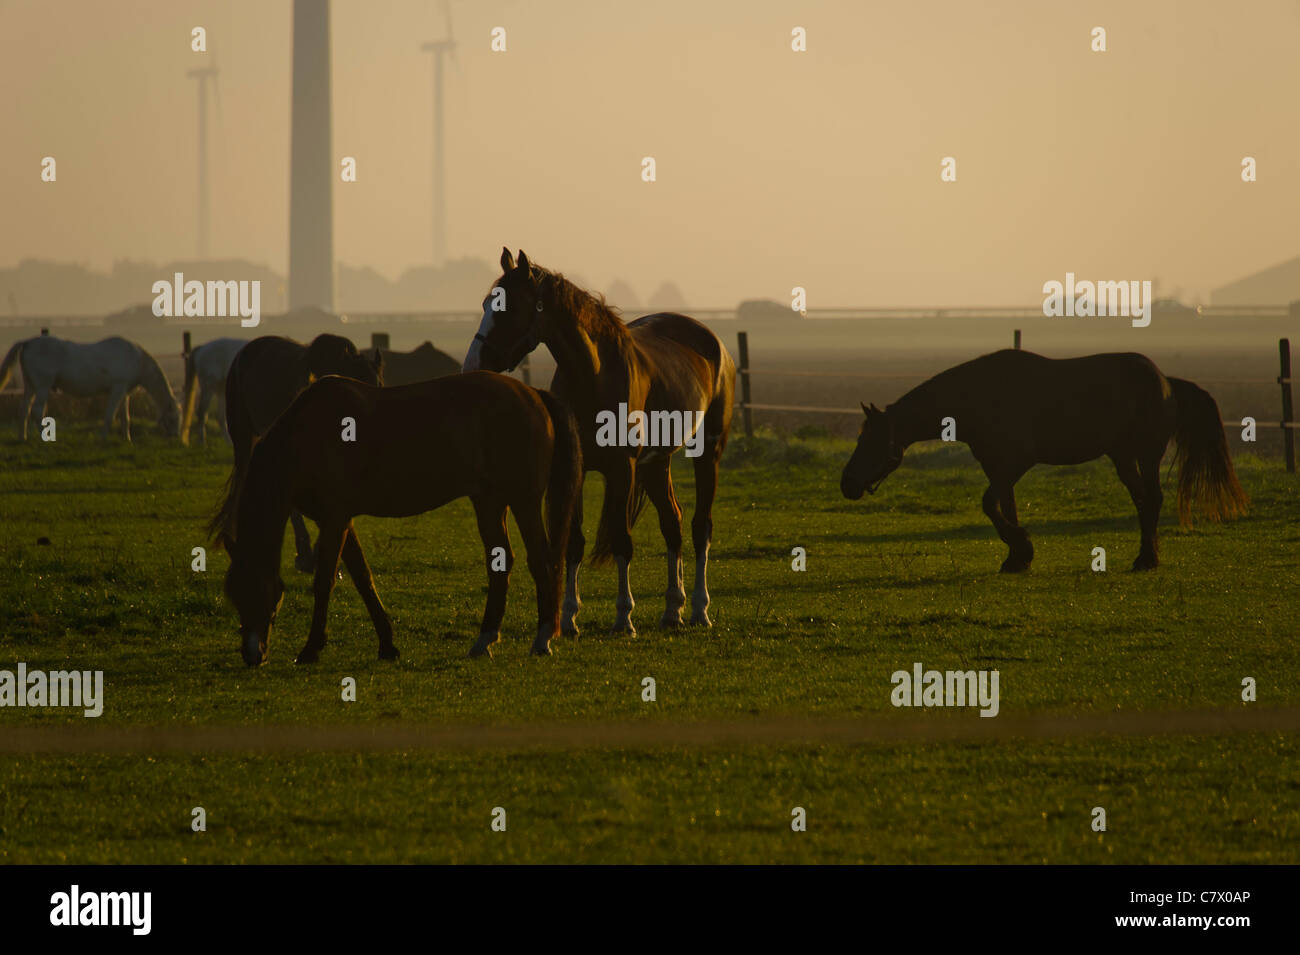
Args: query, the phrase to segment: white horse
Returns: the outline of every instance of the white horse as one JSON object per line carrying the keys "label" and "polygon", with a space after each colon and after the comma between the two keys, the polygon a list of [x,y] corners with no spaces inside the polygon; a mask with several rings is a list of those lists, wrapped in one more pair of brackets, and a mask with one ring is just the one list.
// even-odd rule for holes
{"label": "white horse", "polygon": [[236,354],[248,342],[244,338],[219,338],[196,347],[186,356],[183,412],[181,433],[182,441],[188,444],[196,416],[198,420],[200,444],[206,446],[207,416],[209,406],[214,396],[217,402],[217,412],[228,441],[229,435],[226,428],[225,385],[227,374]]}
{"label": "white horse", "polygon": [[34,402],[38,421],[44,418],[50,392],[55,389],[72,396],[85,397],[107,393],[109,397],[101,434],[107,436],[119,407],[122,412],[124,438],[130,442],[129,393],[138,386],[144,388],[160,411],[159,426],[168,437],[179,435],[179,405],[162,370],[154,358],[138,345],[120,337],[111,337],[93,344],[80,344],[49,336],[39,336],[13,344],[0,366],[0,390],[4,387],[16,362],[21,364],[25,389],[22,407],[21,437],[26,440],[29,420]]}

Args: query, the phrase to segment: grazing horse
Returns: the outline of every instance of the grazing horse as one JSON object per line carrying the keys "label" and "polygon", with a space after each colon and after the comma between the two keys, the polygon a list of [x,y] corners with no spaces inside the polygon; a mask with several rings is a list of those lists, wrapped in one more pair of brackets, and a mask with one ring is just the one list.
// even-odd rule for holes
{"label": "grazing horse", "polygon": [[219,338],[193,348],[185,357],[185,380],[181,436],[184,443],[189,444],[191,431],[197,419],[200,444],[206,447],[207,415],[212,398],[216,398],[223,430],[226,430],[225,399],[225,382],[230,367],[238,351],[247,343],[247,339],[233,338]]}
{"label": "grazing horse", "polygon": [[21,364],[25,391],[22,405],[21,438],[26,441],[29,421],[34,404],[38,421],[44,418],[50,392],[54,389],[78,398],[108,393],[108,402],[101,433],[106,437],[120,407],[122,414],[123,436],[131,441],[130,428],[129,394],[135,387],[143,387],[159,411],[158,425],[167,437],[179,435],[179,406],[165,375],[155,359],[140,346],[121,337],[110,337],[92,344],[81,344],[43,335],[15,343],[0,364],[0,388],[4,387],[16,362]]}
{"label": "grazing horse", "polygon": [[[227,489],[217,535],[232,557],[224,588],[239,613],[241,654],[250,667],[265,662],[270,631],[285,589],[278,570],[284,531],[291,507],[311,517],[320,527],[311,630],[296,663],[315,662],[325,644],[327,606],[341,557],[377,628],[380,659],[397,659],[390,620],[378,597],[351,520],[358,514],[400,518],[432,510],[462,496],[471,498],[484,548],[489,582],[485,614],[470,656],[486,655],[499,639],[513,557],[506,525],[507,509],[513,513],[525,544],[528,566],[537,588],[538,624],[532,654],[550,654],[549,642],[559,631],[560,569],[581,476],[581,443],[573,415],[557,398],[501,375],[478,373],[394,388],[378,388],[340,377],[325,377],[304,391],[254,446],[244,481]],[[355,441],[343,440],[339,422],[352,418]]]}
{"label": "grazing horse", "polygon": [[[381,384],[382,363],[370,361],[360,355],[351,341],[337,335],[321,334],[307,346],[279,336],[265,336],[253,340],[240,349],[230,367],[225,384],[227,430],[234,449],[234,465],[227,486],[236,487],[242,482],[255,437],[264,433],[300,392],[315,379],[328,375],[351,377],[372,385]],[[294,531],[297,569],[309,573],[315,569],[311,540],[300,513],[296,510],[290,514]],[[219,514],[209,527],[214,529],[220,519]]]}
{"label": "grazing horse", "polygon": [[458,373],[462,365],[455,359],[434,347],[431,342],[426,341],[409,353],[371,347],[360,352],[373,361],[378,357],[382,358],[385,385],[390,387],[421,382]]}
{"label": "grazing horse", "polygon": [[[614,632],[634,633],[629,569],[633,548],[631,529],[646,497],[654,504],[667,548],[668,582],[660,627],[678,627],[685,602],[682,575],[681,513],[671,481],[670,455],[685,445],[695,468],[696,504],[692,525],[696,563],[690,623],[709,626],[706,572],[719,461],[728,436],[733,402],[735,370],[730,355],[713,331],[688,316],[670,313],[648,315],[625,325],[611,307],[558,274],[532,265],[521,250],[517,265],[508,249],[502,249],[500,277],[483,301],[483,320],[464,361],[465,371],[511,369],[541,343],[547,346],[558,366],[550,388],[575,411],[582,436],[584,467],[604,475],[605,495],[593,557],[598,563],[613,553],[620,577]],[[580,496],[569,538],[562,631],[577,634],[578,572],[585,544]],[[609,418],[632,429],[619,437]]]}
{"label": "grazing horse", "polygon": [[883,411],[863,405],[866,417],[853,455],[842,472],[842,495],[855,501],[874,489],[900,465],[905,449],[914,442],[940,437],[945,418],[982,466],[989,480],[982,507],[1010,552],[1000,570],[1014,572],[1028,570],[1034,554],[1027,532],[1018,524],[1013,486],[1034,464],[1073,465],[1109,456],[1138,511],[1142,543],[1132,570],[1154,569],[1158,564],[1157,525],[1163,500],[1159,466],[1171,437],[1175,442],[1179,472],[1177,497],[1180,522],[1188,525],[1194,507],[1212,521],[1244,514],[1248,502],[1231,464],[1218,406],[1209,394],[1190,381],[1164,376],[1150,359],[1136,353],[1102,354],[1056,361],[1022,350],[1002,350],[950,368],[913,389]]}

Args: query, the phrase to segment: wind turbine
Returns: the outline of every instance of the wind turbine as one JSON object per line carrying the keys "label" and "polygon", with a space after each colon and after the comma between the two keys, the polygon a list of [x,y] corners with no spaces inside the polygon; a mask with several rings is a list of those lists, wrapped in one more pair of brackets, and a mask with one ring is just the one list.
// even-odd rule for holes
{"label": "wind turbine", "polygon": [[444,39],[423,43],[421,50],[433,53],[433,204],[433,259],[435,267],[443,265],[446,259],[446,203],[444,153],[443,58],[444,53],[450,54],[454,61],[455,42],[453,33],[449,0],[444,0],[446,35]]}
{"label": "wind turbine", "polygon": [[220,109],[219,85],[217,81],[218,69],[212,66],[187,71],[187,76],[198,80],[198,199],[197,252],[199,260],[206,260],[209,254],[210,234],[210,198],[208,160],[208,124],[207,103],[208,81],[212,80],[216,95],[218,112]]}

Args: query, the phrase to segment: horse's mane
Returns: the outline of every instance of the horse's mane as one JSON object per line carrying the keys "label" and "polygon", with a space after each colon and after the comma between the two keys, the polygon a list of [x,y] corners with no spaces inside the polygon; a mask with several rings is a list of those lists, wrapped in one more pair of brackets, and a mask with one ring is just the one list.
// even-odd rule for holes
{"label": "horse's mane", "polygon": [[603,295],[584,290],[569,280],[562,274],[537,266],[533,266],[534,273],[545,296],[560,309],[574,316],[578,324],[594,341],[611,343],[622,349],[630,346],[631,338],[616,308],[608,304]]}

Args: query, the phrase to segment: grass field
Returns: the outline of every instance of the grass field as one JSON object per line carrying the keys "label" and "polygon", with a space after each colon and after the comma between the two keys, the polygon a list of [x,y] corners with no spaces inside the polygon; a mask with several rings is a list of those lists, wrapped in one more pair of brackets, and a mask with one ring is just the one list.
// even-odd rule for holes
{"label": "grass field", "polygon": [[[1244,521],[1183,531],[1166,513],[1158,572],[1127,574],[1137,547],[1136,514],[1108,464],[1035,469],[1017,486],[1019,510],[1038,551],[1031,574],[999,576],[1004,550],[979,508],[983,477],[965,448],[918,447],[873,498],[845,502],[837,483],[851,444],[815,434],[734,441],[724,460],[710,573],[714,629],[660,633],[664,550],[653,519],[637,526],[635,638],[612,636],[614,571],[584,566],[580,640],[558,640],[552,659],[529,658],[535,597],[521,562],[495,659],[467,660],[487,589],[468,501],[405,522],[360,518],[356,526],[395,626],[400,662],[377,662],[374,632],[350,581],[341,583],[331,604],[330,643],[317,666],[293,667],[311,613],[307,579],[285,562],[286,595],[266,666],[249,672],[239,659],[235,616],[220,592],[226,557],[210,551],[206,574],[191,571],[191,551],[229,466],[225,444],[192,449],[165,444],[143,425],[132,448],[62,424],[57,445],[0,443],[0,668],[104,670],[106,707],[97,721],[62,709],[0,709],[0,857],[6,861],[568,861],[1191,862],[1300,861],[1300,790],[1294,732],[1273,728],[1225,733],[1179,731],[1178,713],[1288,714],[1300,705],[1295,614],[1299,581],[1296,481],[1276,461],[1238,457],[1239,474],[1255,505]],[[555,727],[555,744],[344,752],[258,746],[285,726],[383,731],[424,727]],[[928,669],[998,669],[1001,716],[983,721],[974,710],[894,709],[889,674],[918,662]],[[170,729],[225,727],[249,745],[191,754],[149,744],[131,752],[50,752],[14,729],[122,731],[136,726],[163,740]],[[1168,732],[1058,737],[1017,734],[1026,720],[1170,713]],[[818,737],[818,720],[908,726],[908,740],[853,742]],[[568,729],[630,726],[629,741],[565,742]],[[1002,738],[945,737],[954,720],[1012,727]],[[728,726],[722,742],[675,739],[675,726]],[[763,737],[784,720],[811,727],[805,739]],[[688,516],[694,495],[687,465],[674,472]],[[207,809],[208,832],[190,832],[191,807]],[[808,809],[808,832],[790,831],[793,806]],[[600,484],[593,476],[585,499],[593,528]],[[1107,549],[1108,573],[1089,570],[1095,546]],[[506,833],[488,828],[494,806],[508,810]],[[1241,702],[1242,678],[1257,680],[1258,703]],[[1091,831],[1092,807],[1107,808],[1108,831]],[[356,678],[357,702],[340,700],[343,677]],[[807,571],[792,571],[792,548],[806,549]],[[643,678],[656,680],[657,700],[642,702]]]}

